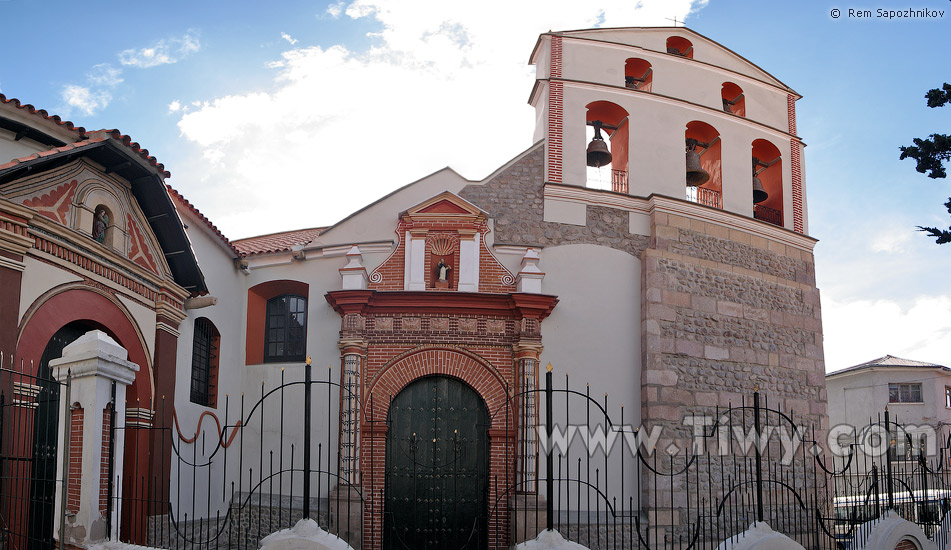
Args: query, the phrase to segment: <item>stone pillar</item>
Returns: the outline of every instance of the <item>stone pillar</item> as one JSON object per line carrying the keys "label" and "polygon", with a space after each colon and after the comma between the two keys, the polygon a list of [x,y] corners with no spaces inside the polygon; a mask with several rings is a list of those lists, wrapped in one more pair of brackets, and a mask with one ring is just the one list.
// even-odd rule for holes
{"label": "stone pillar", "polygon": [[342,339],[338,344],[342,354],[340,420],[341,424],[340,447],[340,480],[330,495],[330,506],[331,524],[336,530],[337,534],[355,548],[360,548],[362,544],[362,516],[363,508],[360,493],[360,427],[363,414],[361,407],[362,383],[362,368],[367,350],[367,342],[357,339]]}
{"label": "stone pillar", "polygon": [[[55,538],[65,533],[65,543],[85,547],[108,538],[117,539],[121,500],[113,500],[110,521],[105,517],[110,503],[108,497],[110,470],[115,481],[111,495],[120,495],[122,476],[115,474],[122,471],[124,435],[122,430],[111,430],[111,418],[122,418],[125,413],[125,390],[134,380],[139,366],[127,360],[128,352],[102,331],[96,330],[87,333],[65,348],[62,358],[51,361],[54,377],[63,383],[71,374],[71,386],[68,392],[61,395],[60,406],[61,418],[69,417],[69,432],[61,429],[57,452],[58,456],[57,479],[64,479],[63,464],[64,453],[69,452],[69,467],[66,491],[66,524],[62,527],[59,515],[54,520]],[[57,490],[55,510],[62,510],[63,491]],[[107,529],[107,522],[111,522],[111,534]]]}

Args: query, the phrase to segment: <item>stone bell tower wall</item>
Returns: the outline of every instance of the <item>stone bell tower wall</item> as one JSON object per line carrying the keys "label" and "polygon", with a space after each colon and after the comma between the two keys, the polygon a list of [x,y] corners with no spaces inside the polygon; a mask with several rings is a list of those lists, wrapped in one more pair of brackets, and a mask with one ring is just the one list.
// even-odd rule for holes
{"label": "stone bell tower wall", "polygon": [[815,285],[813,239],[779,228],[680,201],[656,206],[650,214],[651,246],[644,251],[642,306],[643,317],[642,408],[644,424],[664,426],[664,439],[657,446],[664,449],[672,439],[689,438],[692,428],[683,425],[684,413],[713,413],[717,406],[739,405],[744,396],[748,402],[755,387],[768,397],[770,406],[795,413],[794,417],[815,425],[820,432],[826,429],[826,397],[819,293]]}

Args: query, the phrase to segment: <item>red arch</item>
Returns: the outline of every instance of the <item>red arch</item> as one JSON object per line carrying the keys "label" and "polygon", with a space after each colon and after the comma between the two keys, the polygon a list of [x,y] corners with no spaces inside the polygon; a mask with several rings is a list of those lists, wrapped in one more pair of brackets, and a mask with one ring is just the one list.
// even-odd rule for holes
{"label": "red arch", "polygon": [[422,377],[434,375],[441,375],[453,377],[463,381],[475,390],[486,403],[490,417],[506,403],[507,393],[504,380],[499,372],[488,363],[475,356],[455,349],[439,348],[428,348],[420,350],[415,350],[393,360],[389,365],[385,366],[369,385],[367,393],[368,398],[373,395],[374,410],[369,411],[370,418],[377,419],[386,418],[391,398],[412,382]]}
{"label": "red arch", "polygon": [[128,359],[140,366],[134,382],[127,392],[127,399],[139,398],[142,403],[150,403],[152,390],[151,367],[141,336],[128,312],[117,303],[98,292],[87,287],[71,286],[49,295],[38,298],[31,307],[32,314],[21,328],[18,339],[16,356],[26,361],[33,360],[35,372],[45,347],[57,330],[74,321],[91,321],[105,327],[128,352]]}

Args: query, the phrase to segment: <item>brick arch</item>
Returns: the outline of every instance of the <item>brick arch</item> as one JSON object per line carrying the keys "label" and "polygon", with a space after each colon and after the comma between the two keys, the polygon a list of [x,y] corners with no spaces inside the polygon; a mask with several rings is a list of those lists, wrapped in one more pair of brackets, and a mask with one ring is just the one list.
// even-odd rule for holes
{"label": "brick arch", "polygon": [[[394,358],[384,366],[369,384],[367,394],[368,411],[371,419],[384,419],[388,413],[390,399],[412,382],[426,376],[441,375],[456,378],[466,383],[480,395],[486,404],[490,417],[506,403],[508,394],[504,378],[490,363],[477,355],[464,350],[442,347],[427,347],[409,351]],[[370,396],[374,396],[374,411],[369,408]]]}
{"label": "brick arch", "polygon": [[105,328],[129,354],[128,359],[140,366],[133,383],[127,390],[127,399],[139,398],[143,403],[149,403],[153,394],[152,366],[143,335],[133,316],[121,302],[106,292],[94,287],[80,283],[69,283],[53,289],[36,299],[25,314],[19,330],[16,356],[28,361],[34,359],[36,368],[43,351],[55,332],[70,322],[88,320]]}

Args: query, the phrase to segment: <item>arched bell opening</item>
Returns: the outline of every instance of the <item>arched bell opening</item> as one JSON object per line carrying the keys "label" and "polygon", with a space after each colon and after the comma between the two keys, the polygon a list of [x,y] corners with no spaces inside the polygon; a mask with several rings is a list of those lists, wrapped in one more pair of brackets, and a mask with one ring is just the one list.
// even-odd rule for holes
{"label": "arched bell opening", "polygon": [[640,58],[628,58],[625,63],[625,87],[639,90],[649,92],[651,91],[653,73],[651,64],[645,60]]}
{"label": "arched bell opening", "polygon": [[708,206],[722,209],[722,194],[721,141],[719,132],[712,126],[706,123],[698,121],[693,121],[687,124],[685,132],[686,167],[685,175],[686,193],[687,200]]}
{"label": "arched bell opening", "polygon": [[779,149],[769,141],[762,139],[752,141],[751,178],[751,197],[754,207],[754,218],[783,227],[783,184],[782,177],[783,171],[781,155]]}
{"label": "arched bell opening", "polygon": [[667,53],[685,57],[689,59],[693,59],[693,44],[687,39],[680,36],[672,36],[667,38],[666,46]]}
{"label": "arched bell opening", "polygon": [[722,106],[725,112],[731,113],[742,117],[746,117],[745,96],[742,89],[737,85],[731,82],[723,82],[721,89]]}
{"label": "arched bell opening", "polygon": [[586,150],[587,186],[624,193],[629,193],[629,147],[630,125],[627,111],[616,104],[606,101],[596,101],[586,105],[586,122],[588,145]]}

